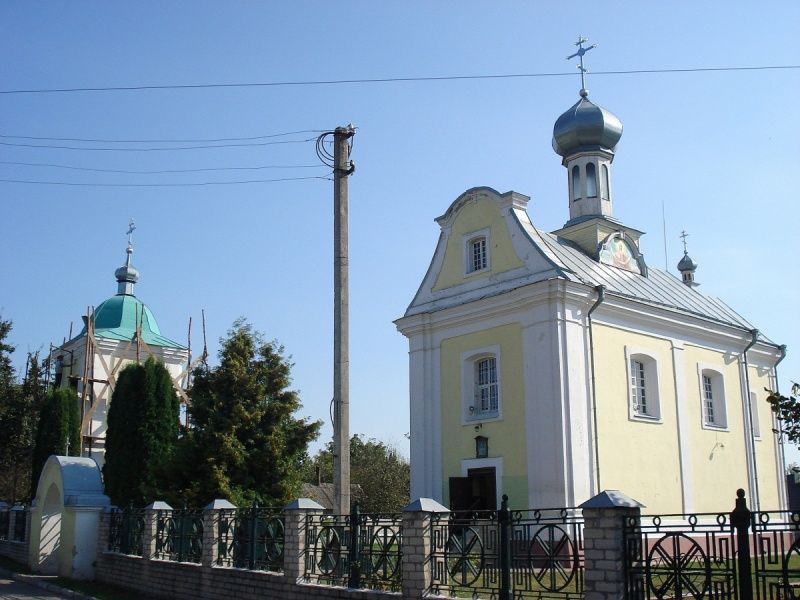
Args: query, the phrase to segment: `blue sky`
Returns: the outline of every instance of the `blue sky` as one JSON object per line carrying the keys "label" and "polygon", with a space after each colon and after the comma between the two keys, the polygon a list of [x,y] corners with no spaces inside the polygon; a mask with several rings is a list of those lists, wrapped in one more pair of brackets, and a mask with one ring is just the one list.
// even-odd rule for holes
{"label": "blue sky", "polygon": [[[439,231],[434,221],[464,189],[482,185],[529,194],[531,219],[540,229],[557,230],[567,219],[566,173],[550,146],[553,122],[578,98],[579,79],[573,62],[565,61],[579,32],[599,45],[586,56],[591,71],[799,64],[797,46],[800,4],[793,2],[740,3],[502,2],[142,2],[134,3],[5,1],[0,6],[0,90],[78,87],[293,81],[452,75],[575,72],[573,76],[427,82],[38,94],[0,94],[0,136],[126,140],[239,138],[356,124],[350,208],[351,346],[351,430],[392,443],[408,452],[407,344],[391,322],[404,313],[428,266]],[[127,220],[136,219],[134,264],[142,271],[136,294],[152,308],[165,335],[185,340],[188,319],[206,311],[210,351],[238,315],[283,344],[295,363],[294,382],[304,403],[302,414],[327,420],[332,384],[332,206],[330,181],[314,180],[186,187],[91,187],[0,182],[0,316],[12,320],[20,365],[25,352],[60,342],[85,311],[116,292],[113,271],[123,263]],[[643,247],[649,265],[665,266],[662,203],[666,214],[667,263],[672,272],[682,253],[678,234],[686,228],[702,291],[722,298],[774,340],[790,347],[780,371],[783,389],[800,374],[797,260],[793,249],[799,213],[797,194],[800,70],[588,76],[590,99],[618,114],[625,127],[614,164],[615,216],[644,232]],[[13,146],[5,144],[70,145],[66,142],[0,137],[0,163],[43,163],[131,171],[291,165],[297,168],[144,175],[0,164],[0,179],[100,183],[183,183],[325,175],[309,143],[148,152],[89,151]],[[307,139],[314,133],[276,139]]]}

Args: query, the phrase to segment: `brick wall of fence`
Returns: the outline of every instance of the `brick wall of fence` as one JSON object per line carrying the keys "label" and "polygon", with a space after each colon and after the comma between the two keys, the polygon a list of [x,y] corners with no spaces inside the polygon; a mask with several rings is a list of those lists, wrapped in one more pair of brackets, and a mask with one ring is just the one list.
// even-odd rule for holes
{"label": "brick wall of fence", "polygon": [[[394,598],[417,599],[428,596],[525,597],[585,598],[591,600],[623,597],[621,525],[625,517],[638,517],[639,509],[628,504],[588,506],[578,509],[511,511],[506,508],[483,515],[467,514],[462,520],[430,499],[421,499],[408,506],[401,515],[325,515],[321,509],[300,501],[270,515],[266,509],[237,509],[215,507],[229,504],[218,500],[200,513],[175,511],[159,502],[140,512],[110,510],[100,518],[96,579],[138,590],[149,597],[182,600],[230,600],[327,598],[377,600]],[[270,562],[271,549],[280,549],[280,561]]]}
{"label": "brick wall of fence", "polygon": [[[795,584],[800,582],[800,513],[778,511],[750,513],[742,490],[738,490],[735,510],[726,513],[641,516],[639,504],[616,491],[604,492],[575,509],[509,510],[505,497],[501,510],[458,515],[429,499],[418,499],[396,515],[328,515],[312,501],[301,499],[282,509],[234,507],[225,501],[216,501],[201,511],[175,510],[160,502],[141,510],[110,509],[101,515],[94,572],[97,580],[139,591],[144,597],[180,600],[334,599],[363,600],[416,599],[433,596],[488,598],[499,600],[538,598],[586,600],[677,598],[693,591],[731,600],[795,598]],[[28,536],[31,521],[23,507],[12,510],[0,507],[0,554],[24,561],[28,544],[7,538]]]}
{"label": "brick wall of fence", "polygon": [[28,557],[28,543],[30,528],[30,513],[25,507],[21,506],[10,507],[6,506],[0,506],[0,555],[20,563],[27,563]]}

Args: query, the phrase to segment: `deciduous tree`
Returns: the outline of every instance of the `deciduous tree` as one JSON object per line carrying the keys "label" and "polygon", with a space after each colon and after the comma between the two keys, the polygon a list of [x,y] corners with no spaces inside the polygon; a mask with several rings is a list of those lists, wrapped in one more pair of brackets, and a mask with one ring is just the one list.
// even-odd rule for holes
{"label": "deciduous tree", "polygon": [[[357,434],[350,439],[350,451],[351,484],[359,486],[357,498],[362,512],[398,512],[409,503],[410,487],[410,468],[408,462],[393,447],[375,439],[363,439]],[[333,473],[333,444],[329,443],[325,450],[320,450],[314,458],[306,462],[304,469],[304,480],[310,483],[317,483],[317,468],[323,481],[332,481]]]}
{"label": "deciduous tree", "polygon": [[771,406],[781,427],[776,433],[782,433],[788,441],[800,446],[800,384],[793,383],[791,390],[790,396],[784,396],[777,392],[766,390],[769,394],[767,400]]}

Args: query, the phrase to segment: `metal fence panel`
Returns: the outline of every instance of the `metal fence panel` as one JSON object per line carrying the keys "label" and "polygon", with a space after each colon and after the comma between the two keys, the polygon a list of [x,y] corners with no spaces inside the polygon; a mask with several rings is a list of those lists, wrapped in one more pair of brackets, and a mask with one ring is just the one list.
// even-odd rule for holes
{"label": "metal fence panel", "polygon": [[352,515],[308,515],[305,522],[305,562],[304,579],[309,582],[322,583],[357,588],[397,591],[401,588],[402,564],[402,514],[362,514],[355,508]]}
{"label": "metal fence panel", "polygon": [[261,508],[257,507],[226,510],[219,511],[217,525],[217,565],[255,570],[282,572],[284,553],[284,521],[280,508]]}
{"label": "metal fence panel", "polygon": [[184,509],[180,510],[156,510],[156,542],[154,558],[179,562],[200,563],[202,554],[203,530],[203,524],[202,511]]}
{"label": "metal fence panel", "polygon": [[447,513],[432,516],[430,562],[432,570],[431,592],[440,595],[492,598],[541,598],[572,599],[583,598],[584,585],[583,536],[583,520],[578,509],[567,508],[509,511],[505,495],[502,510],[467,513]]}

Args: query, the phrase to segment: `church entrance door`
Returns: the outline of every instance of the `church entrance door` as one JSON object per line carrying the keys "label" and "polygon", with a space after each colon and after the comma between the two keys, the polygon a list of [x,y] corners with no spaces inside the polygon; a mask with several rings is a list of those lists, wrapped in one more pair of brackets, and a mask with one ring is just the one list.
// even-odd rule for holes
{"label": "church entrance door", "polygon": [[469,469],[466,477],[453,477],[449,478],[450,508],[452,512],[469,512],[491,510],[497,510],[496,477],[496,472],[494,467]]}

